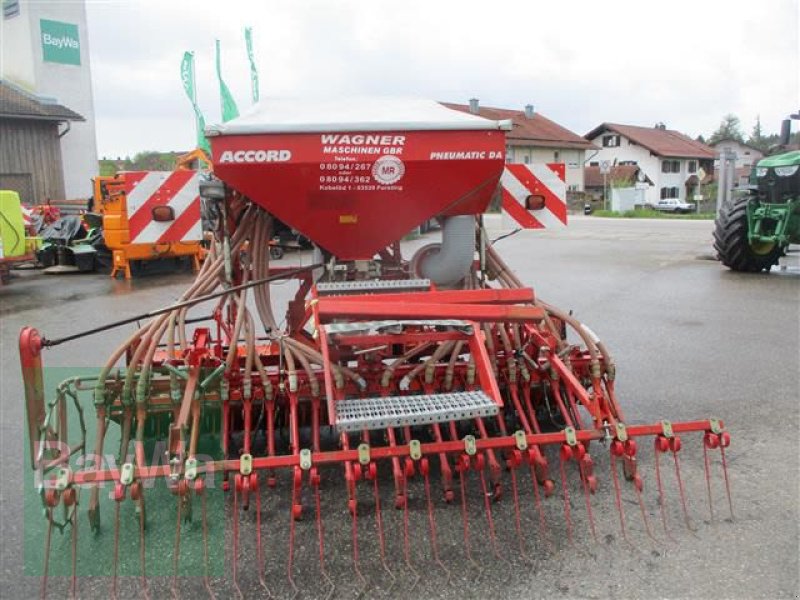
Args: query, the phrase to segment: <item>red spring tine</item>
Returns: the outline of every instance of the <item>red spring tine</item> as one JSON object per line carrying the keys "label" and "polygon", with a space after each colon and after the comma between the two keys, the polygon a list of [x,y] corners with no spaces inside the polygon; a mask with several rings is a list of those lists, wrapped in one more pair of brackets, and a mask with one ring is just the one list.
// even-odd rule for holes
{"label": "red spring tine", "polygon": [[623,538],[628,544],[633,545],[630,541],[627,535],[624,512],[617,468],[617,457],[621,448],[615,448],[615,444],[623,445],[619,442],[612,442],[611,449],[611,464],[612,478],[615,495],[615,501],[619,514],[621,531]]}
{"label": "red spring tine", "polygon": [[403,509],[404,513],[403,518],[404,542],[404,556],[406,565],[414,575],[414,581],[409,589],[412,590],[416,587],[421,577],[414,567],[410,557],[410,544],[409,521],[408,481],[408,477],[404,477],[402,482],[403,488],[403,494],[405,498],[405,502],[403,504]]}
{"label": "red spring tine", "polygon": [[656,543],[658,542],[652,531],[644,502],[642,493],[643,485],[640,474],[636,474],[633,479],[634,487],[637,496],[637,500],[644,525],[648,536]]}
{"label": "red spring tine", "polygon": [[207,509],[205,489],[205,482],[201,479],[195,480],[195,488],[196,492],[201,498],[203,541],[204,567],[204,585],[208,593],[210,598],[215,599],[216,598],[210,586],[209,567],[208,538]]}
{"label": "red spring tine", "polygon": [[495,529],[490,499],[491,495],[488,490],[486,482],[485,473],[483,468],[480,468],[479,474],[482,492],[484,500],[484,505],[493,553],[499,560],[500,556],[499,550],[496,541]]}
{"label": "red spring tine", "polygon": [[112,579],[111,598],[117,598],[117,586],[118,566],[119,544],[120,514],[120,500],[115,500],[115,515],[114,538],[113,560],[112,571]]}
{"label": "red spring tine", "polygon": [[658,436],[655,441],[655,469],[659,499],[659,504],[663,527],[666,535],[672,541],[677,543],[671,535],[667,526],[665,498],[660,471],[660,463],[659,454],[664,451],[660,449],[665,445],[661,440],[668,442],[668,440],[662,436]]}
{"label": "red spring tine", "polygon": [[265,563],[263,553],[261,530],[261,510],[260,487],[257,472],[250,475],[253,480],[251,484],[251,490],[253,491],[256,508],[256,533],[257,555],[258,573],[259,583],[269,599],[273,597],[271,591],[267,585],[265,579]]}
{"label": "red spring tine", "polygon": [[237,474],[233,488],[233,513],[232,517],[233,521],[232,550],[231,565],[232,563],[232,576],[233,584],[239,598],[243,598],[243,594],[238,584],[238,571],[237,567],[238,553],[238,541],[239,519],[238,502],[239,486],[239,474]]}
{"label": "red spring tine", "polygon": [[[293,567],[296,521],[296,517],[294,513],[294,508],[297,504],[297,495],[299,488],[292,482],[291,486],[292,492],[290,514],[289,541],[289,551],[287,565],[287,578],[293,591],[291,598],[295,598],[298,594],[299,590],[294,581],[293,574]],[[294,468],[299,470],[299,466]]]}
{"label": "red spring tine", "polygon": [[703,450],[704,472],[706,483],[707,492],[710,515],[710,520],[713,524],[714,518],[713,502],[711,485],[710,468],[708,452],[708,433],[704,437]]}
{"label": "red spring tine", "polygon": [[[375,506],[376,524],[378,532],[380,548],[381,562],[384,569],[391,579],[391,583],[389,587],[385,592],[386,596],[390,594],[396,583],[396,577],[389,568],[386,561],[385,542],[385,538],[382,519],[380,496],[378,482],[377,472],[376,470],[373,479],[373,486]],[[376,464],[371,462],[371,466]]]}
{"label": "red spring tine", "polygon": [[[72,564],[71,593],[71,598],[77,598],[77,552],[78,530],[78,520],[77,503],[73,503],[71,513],[72,540],[71,557]],[[68,493],[75,493],[74,487],[65,491],[64,496],[65,502],[67,501]]]}
{"label": "red spring tine", "polygon": [[471,544],[469,537],[468,511],[467,502],[465,474],[465,469],[459,467],[458,469],[461,497],[461,508],[463,527],[463,531],[465,552],[467,559],[470,563],[478,572],[476,579],[480,579],[483,572],[483,567],[473,558]]}
{"label": "red spring tine", "polygon": [[[49,566],[49,562],[53,522],[53,509],[48,506],[47,511],[48,525],[45,540],[44,560],[40,594],[42,599],[46,598],[47,594],[47,587]],[[115,565],[115,579],[116,577],[116,563]]]}
{"label": "red spring tine", "polygon": [[322,519],[320,485],[319,477],[316,468],[312,468],[310,479],[311,479],[315,498],[315,508],[316,522],[318,535],[319,549],[320,571],[323,577],[329,586],[329,590],[325,600],[329,600],[333,595],[335,591],[335,585],[329,575],[325,566],[324,553],[324,529]]}
{"label": "red spring tine", "polygon": [[432,553],[435,561],[446,574],[446,582],[450,583],[451,577],[451,573],[441,560],[439,555],[434,510],[431,494],[429,475],[429,467],[427,458],[423,458],[420,465],[423,478],[428,510],[429,530]]}
{"label": "red spring tine", "polygon": [[535,507],[539,518],[539,527],[542,538],[545,539],[551,553],[553,549],[551,540],[547,533],[546,519],[545,518],[538,482],[533,461],[529,461],[529,469],[533,487]]}
{"label": "red spring tine", "polygon": [[360,570],[359,559],[358,532],[358,525],[357,521],[358,517],[357,487],[353,486],[353,495],[350,501],[352,520],[353,561],[354,572],[361,585],[358,589],[357,597],[361,597],[365,593],[368,588],[368,583]]}
{"label": "red spring tine", "polygon": [[171,592],[174,598],[179,598],[178,589],[178,572],[180,552],[181,525],[182,517],[182,507],[184,499],[179,493],[176,496],[177,503],[176,518],[176,530],[173,554],[173,575],[171,585]]}
{"label": "red spring tine", "polygon": [[141,577],[140,577],[143,595],[146,599],[149,598],[149,592],[146,571],[146,559],[145,536],[145,499],[143,493],[138,501],[139,505],[139,522],[140,544],[140,555]]}
{"label": "red spring tine", "polygon": [[720,437],[720,445],[721,461],[726,489],[727,497],[732,521],[735,517],[732,502],[732,498],[728,473],[725,449],[730,443],[730,436],[727,432],[723,432]]}
{"label": "red spring tine", "polygon": [[[561,451],[559,454],[559,466],[563,493],[565,518],[567,526],[567,530],[568,540],[571,545],[573,543],[571,514],[570,507],[570,500],[566,477],[565,462],[565,455],[567,454],[564,450],[564,448],[570,448],[566,444],[561,446]],[[569,454],[571,458],[571,450]]]}
{"label": "red spring tine", "polygon": [[[590,529],[596,544],[598,541],[590,497],[591,495],[588,478],[583,460],[579,459],[578,464],[581,482],[584,491],[586,508],[589,519]],[[584,448],[583,444],[578,444],[577,448]]]}
{"label": "red spring tine", "polygon": [[510,471],[512,483],[512,492],[514,501],[515,521],[515,527],[518,539],[520,551],[520,554],[526,562],[530,563],[531,561],[529,556],[527,555],[522,534],[520,513],[519,498],[516,473],[518,463],[516,462],[510,467]]}
{"label": "red spring tine", "polygon": [[676,479],[679,487],[679,491],[683,515],[686,526],[690,531],[695,531],[691,524],[690,518],[688,512],[688,506],[684,487],[681,475],[678,454],[681,448],[681,439],[677,436],[671,439],[671,444],[672,454],[674,461]]}

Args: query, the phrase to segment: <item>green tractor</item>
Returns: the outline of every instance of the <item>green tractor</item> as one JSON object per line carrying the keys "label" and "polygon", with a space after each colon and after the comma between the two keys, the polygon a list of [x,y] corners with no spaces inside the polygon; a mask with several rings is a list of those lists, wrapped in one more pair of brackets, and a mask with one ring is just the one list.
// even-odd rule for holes
{"label": "green tractor", "polygon": [[[785,254],[789,244],[800,243],[800,151],[789,151],[762,159],[754,166],[746,193],[733,197],[721,207],[715,223],[714,246],[722,263],[735,271],[752,272],[769,271],[772,266],[778,264],[779,258]],[[784,144],[788,145],[788,127],[784,126]]]}

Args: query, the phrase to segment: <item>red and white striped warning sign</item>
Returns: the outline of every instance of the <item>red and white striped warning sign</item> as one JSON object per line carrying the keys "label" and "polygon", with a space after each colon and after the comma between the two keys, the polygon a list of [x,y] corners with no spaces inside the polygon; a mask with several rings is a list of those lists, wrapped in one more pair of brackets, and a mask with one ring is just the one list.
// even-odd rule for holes
{"label": "red and white striped warning sign", "polygon": [[[202,240],[202,230],[200,212],[199,181],[197,172],[188,169],[168,172],[152,171],[126,172],[124,189],[126,193],[127,213],[129,229],[129,239],[131,244],[154,244],[196,241]],[[172,208],[171,214],[167,214],[167,220],[155,220],[153,209],[161,206],[168,206]]]}
{"label": "red and white striped warning sign", "polygon": [[[504,226],[514,226],[529,229],[556,228],[567,226],[567,216],[565,170],[565,164],[537,164],[507,164],[501,177],[503,218]],[[542,196],[544,200],[544,208],[529,210],[528,198],[532,196]]]}

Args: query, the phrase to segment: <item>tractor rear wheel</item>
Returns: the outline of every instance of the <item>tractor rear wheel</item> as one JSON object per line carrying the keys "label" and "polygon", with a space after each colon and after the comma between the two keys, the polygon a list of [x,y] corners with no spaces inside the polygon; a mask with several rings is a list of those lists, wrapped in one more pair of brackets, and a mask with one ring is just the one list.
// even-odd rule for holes
{"label": "tractor rear wheel", "polygon": [[733,270],[745,272],[759,272],[763,270],[769,271],[772,266],[777,264],[782,252],[781,247],[775,243],[751,243],[748,238],[748,230],[747,207],[751,197],[746,196],[739,198],[735,198],[723,205],[715,221],[714,240],[714,246],[722,263]]}

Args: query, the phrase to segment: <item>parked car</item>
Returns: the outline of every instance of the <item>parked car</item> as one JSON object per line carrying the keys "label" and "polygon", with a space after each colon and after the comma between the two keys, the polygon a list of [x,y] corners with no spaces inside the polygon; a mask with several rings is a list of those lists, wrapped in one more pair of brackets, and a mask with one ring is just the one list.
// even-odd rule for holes
{"label": "parked car", "polygon": [[676,199],[662,199],[657,202],[654,207],[655,209],[663,212],[684,213],[694,212],[695,208],[693,204],[686,203]]}

